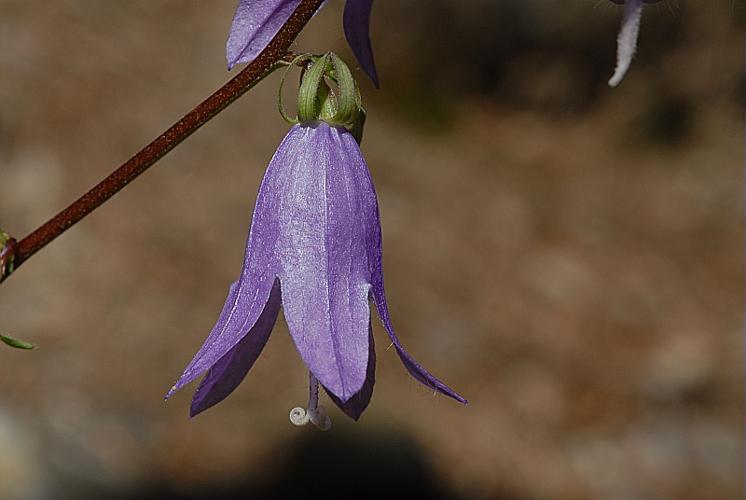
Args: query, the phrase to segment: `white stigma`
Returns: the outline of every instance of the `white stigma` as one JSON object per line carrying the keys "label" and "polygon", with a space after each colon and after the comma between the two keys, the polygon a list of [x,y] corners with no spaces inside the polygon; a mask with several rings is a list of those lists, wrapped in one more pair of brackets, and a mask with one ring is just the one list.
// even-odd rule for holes
{"label": "white stigma", "polygon": [[621,82],[629,68],[636,50],[637,39],[639,33],[641,17],[643,6],[643,0],[627,0],[624,7],[624,12],[621,26],[617,40],[617,61],[615,70],[613,75],[608,82],[610,86],[615,87]]}
{"label": "white stigma", "polygon": [[326,431],[330,429],[331,425],[331,420],[324,408],[318,404],[318,381],[313,374],[309,373],[309,398],[308,409],[300,407],[295,407],[290,411],[289,416],[291,423],[297,426],[303,426],[307,425],[309,421],[322,431]]}

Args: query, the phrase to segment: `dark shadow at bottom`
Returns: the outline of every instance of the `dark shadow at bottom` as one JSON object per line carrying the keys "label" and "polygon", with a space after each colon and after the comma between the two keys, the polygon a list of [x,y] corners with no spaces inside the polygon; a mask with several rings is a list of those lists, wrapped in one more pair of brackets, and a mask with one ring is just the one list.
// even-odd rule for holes
{"label": "dark shadow at bottom", "polygon": [[[206,484],[185,492],[169,485],[157,484],[145,485],[140,489],[119,497],[123,499],[177,499],[181,500],[222,499],[367,499],[418,498],[440,500],[458,500],[457,496],[448,489],[432,468],[419,446],[406,435],[378,434],[363,436],[349,434],[338,428],[328,433],[314,432],[309,428],[301,438],[277,451],[277,465],[268,470],[247,472],[243,479],[229,484]],[[115,495],[105,495],[111,500]]]}

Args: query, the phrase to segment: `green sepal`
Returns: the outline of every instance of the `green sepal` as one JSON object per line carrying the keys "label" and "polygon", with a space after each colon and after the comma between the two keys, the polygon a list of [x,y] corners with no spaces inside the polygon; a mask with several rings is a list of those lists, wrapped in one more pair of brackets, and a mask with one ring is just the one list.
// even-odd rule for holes
{"label": "green sepal", "polygon": [[318,98],[319,89],[329,62],[329,54],[327,53],[316,60],[306,72],[301,83],[298,95],[298,119],[300,123],[308,123],[318,120],[321,108],[321,104]]}
{"label": "green sepal", "polygon": [[31,343],[18,339],[0,334],[0,341],[1,341],[9,346],[20,349],[28,350],[35,349],[37,346]]}
{"label": "green sepal", "polygon": [[354,122],[356,112],[360,106],[358,106],[356,95],[357,91],[356,84],[349,68],[336,54],[332,53],[330,55],[334,70],[333,77],[339,87],[338,110],[334,117],[330,121],[346,125],[350,125]]}
{"label": "green sepal", "polygon": [[15,255],[12,253],[3,259],[2,252],[12,239],[10,235],[0,229],[0,282],[14,271],[14,267]]}
{"label": "green sepal", "polygon": [[[323,55],[302,54],[294,58],[292,62],[288,63],[288,67],[281,80],[278,98],[279,111],[284,120],[290,124],[307,123],[322,121],[336,127],[342,127],[350,131],[358,143],[361,141],[366,117],[359,88],[345,62],[331,51]],[[302,77],[297,99],[298,113],[296,118],[289,117],[282,106],[282,89],[288,73],[292,67],[302,63],[306,68]]]}
{"label": "green sepal", "polygon": [[338,113],[338,100],[327,84],[323,80],[319,87],[317,97],[320,104],[320,110],[319,119],[323,121],[329,121]]}
{"label": "green sepal", "polygon": [[307,54],[300,54],[294,58],[291,62],[287,63],[287,67],[281,79],[278,91],[278,110],[282,118],[288,123],[292,125],[299,123],[298,117],[293,118],[289,117],[284,108],[282,101],[282,93],[285,81],[291,69],[295,66],[305,61],[314,59],[314,56]]}

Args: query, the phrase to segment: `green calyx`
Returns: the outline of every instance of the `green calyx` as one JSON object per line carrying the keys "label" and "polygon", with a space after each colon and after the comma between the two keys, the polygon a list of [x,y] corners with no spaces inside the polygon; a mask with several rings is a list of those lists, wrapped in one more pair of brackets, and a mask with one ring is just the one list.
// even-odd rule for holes
{"label": "green calyx", "polygon": [[[359,143],[362,138],[362,134],[365,117],[365,111],[362,106],[360,91],[349,68],[336,54],[330,52],[320,56],[307,54],[297,56],[289,65],[280,85],[279,111],[284,119],[291,124],[303,124],[322,121],[334,126],[347,128]],[[296,118],[290,118],[284,110],[281,100],[282,87],[289,71],[295,65],[302,65],[305,69],[299,89],[297,102],[298,114]]]}
{"label": "green calyx", "polygon": [[0,282],[6,277],[13,272],[15,256],[13,252],[13,248],[9,246],[13,243],[11,236],[9,235],[0,228]]}

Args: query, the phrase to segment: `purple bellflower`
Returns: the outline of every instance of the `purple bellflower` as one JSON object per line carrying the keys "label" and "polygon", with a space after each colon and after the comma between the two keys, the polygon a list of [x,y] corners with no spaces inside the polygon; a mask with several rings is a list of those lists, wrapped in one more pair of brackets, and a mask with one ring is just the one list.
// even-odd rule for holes
{"label": "purple bellflower", "polygon": [[612,87],[617,86],[623,79],[630,66],[635,53],[643,6],[644,3],[650,4],[659,2],[661,0],[610,0],[614,3],[619,4],[624,4],[624,10],[622,22],[617,41],[618,46],[617,51],[617,61],[615,70],[608,83]]}
{"label": "purple bellflower", "polygon": [[[250,62],[258,56],[294,11],[301,0],[240,0],[232,24],[226,47],[228,70],[237,64]],[[373,0],[347,0],[344,8],[343,21],[345,35],[361,67],[377,88],[379,84],[369,33],[369,21]]]}
{"label": "purple bellflower", "polygon": [[[264,348],[281,307],[293,340],[310,374],[309,411],[297,407],[289,415],[294,424],[303,424],[310,420],[321,428],[328,428],[328,418],[318,404],[319,382],[344,413],[357,420],[370,401],[375,378],[375,356],[369,300],[373,301],[392,343],[403,364],[413,377],[428,387],[463,403],[467,401],[429,373],[408,354],[395,334],[386,302],[382,264],[381,231],[377,199],[367,166],[354,136],[348,129],[315,113],[301,114],[301,100],[299,96],[299,123],[292,127],[270,161],[259,191],[249,234],[241,276],[231,287],[219,318],[208,337],[168,395],[207,372],[192,399],[191,416],[195,415],[223,400],[239,385]],[[318,85],[329,65],[327,55],[306,72],[303,85],[316,77],[316,85],[306,102],[318,107]],[[338,59],[333,59],[338,75],[351,75]],[[345,89],[351,87],[339,81],[342,96],[349,95]],[[346,108],[340,97],[338,109]]]}

